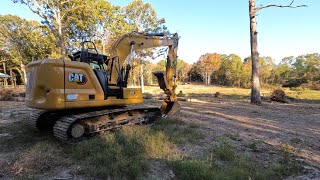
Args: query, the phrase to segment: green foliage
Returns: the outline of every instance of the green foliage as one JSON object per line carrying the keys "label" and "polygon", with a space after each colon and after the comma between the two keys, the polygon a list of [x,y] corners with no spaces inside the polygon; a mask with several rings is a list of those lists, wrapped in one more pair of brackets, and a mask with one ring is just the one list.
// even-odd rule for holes
{"label": "green foliage", "polygon": [[[282,85],[285,87],[295,87],[302,86],[306,88],[315,90],[320,89],[320,85],[317,85],[320,79],[320,54],[316,53],[312,54],[301,55],[297,57],[292,56],[283,58],[283,59],[279,64],[275,64],[274,60],[270,57],[259,57],[259,74],[260,80],[262,87],[276,86]],[[234,54],[228,55],[220,55],[221,64],[218,70],[212,70],[208,72],[211,76],[214,82],[221,85],[234,86],[249,88],[251,83],[251,57],[247,57],[242,61],[240,57]],[[201,78],[206,71],[200,65],[202,61],[200,58],[191,68],[188,75],[191,75],[193,80],[201,80]],[[216,65],[220,65],[217,62]],[[205,79],[202,81],[205,82]]]}
{"label": "green foliage", "polygon": [[91,38],[95,36],[100,30],[104,22],[110,22],[109,16],[112,10],[112,6],[109,2],[101,0],[89,0],[85,1],[77,0],[64,1],[58,0],[13,0],[13,2],[19,2],[23,4],[27,5],[32,12],[40,17],[42,24],[49,28],[51,34],[55,37],[55,41],[56,45],[60,48],[61,54],[64,58],[67,52],[67,49],[73,49],[70,46],[72,41],[81,41],[87,38]]}
{"label": "green foliage", "polygon": [[[13,60],[14,63],[18,64],[19,58],[23,58],[23,63],[27,63],[32,60],[36,60],[42,58],[46,58],[55,52],[55,46],[53,42],[53,37],[49,35],[48,36],[49,32],[48,28],[41,26],[38,22],[34,21],[28,21],[24,19],[17,16],[9,15],[0,16],[0,20],[1,24],[0,28],[1,36],[8,41],[4,44],[2,44],[3,48],[8,49],[8,53]],[[11,54],[10,50],[13,51]]]}
{"label": "green foliage", "polygon": [[7,70],[12,69],[19,73],[17,77],[23,77],[24,66],[23,65],[28,63],[33,60],[48,58],[50,56],[55,56],[56,52],[56,47],[54,42],[54,38],[47,27],[41,26],[38,22],[34,21],[28,21],[24,19],[17,16],[11,15],[0,15],[0,58],[6,61]]}
{"label": "green foliage", "polygon": [[216,78],[220,84],[227,85],[236,86],[240,86],[243,77],[242,75],[243,67],[242,62],[240,57],[234,54],[230,54],[229,56],[221,56],[223,57],[221,66],[218,72],[217,73],[217,78]]}
{"label": "green foliage", "polygon": [[211,53],[207,53],[205,54],[200,56],[199,60],[194,64],[195,68],[198,72],[197,74],[201,76],[203,81],[205,84],[206,85],[210,85],[211,81],[211,77],[212,73],[218,70],[220,70],[219,69],[221,65],[221,61],[222,59],[220,54],[215,53],[209,54]]}
{"label": "green foliage", "polygon": [[[189,79],[188,74],[191,68],[191,65],[190,65],[183,60],[178,58],[177,61],[177,65],[176,69],[177,73],[177,80],[181,82],[184,82]],[[156,64],[156,68],[155,66],[154,71],[165,71],[166,69],[166,60],[161,60]]]}
{"label": "green foliage", "polygon": [[126,6],[123,10],[123,14],[125,22],[128,24],[130,32],[134,30],[140,32],[144,31],[145,32],[162,32],[166,30],[166,28],[164,25],[165,21],[164,18],[158,18],[157,15],[156,11],[155,11],[150,3],[145,3],[141,0],[134,0]]}

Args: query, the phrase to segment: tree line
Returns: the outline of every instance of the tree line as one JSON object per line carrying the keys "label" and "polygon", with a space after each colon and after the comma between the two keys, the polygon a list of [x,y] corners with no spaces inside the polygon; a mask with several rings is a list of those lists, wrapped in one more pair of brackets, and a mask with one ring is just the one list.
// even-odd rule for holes
{"label": "tree line", "polygon": [[[239,87],[246,88],[251,88],[251,83],[252,59],[250,56],[243,59],[239,56],[235,54],[230,54],[206,53],[199,58],[195,63],[189,64],[183,60],[178,58],[176,75],[177,77],[178,83],[183,83],[198,82],[207,85],[213,84],[218,85]],[[312,54],[300,55],[296,57],[292,56],[283,58],[280,62],[276,62],[271,56],[259,57],[259,78],[262,87],[273,87],[277,86],[290,87],[302,87],[316,90],[320,90],[320,53],[314,53]],[[153,85],[157,84],[157,80],[151,73],[155,71],[165,71],[165,60],[160,60],[159,62],[155,63],[151,61],[142,61],[144,85]],[[133,65],[133,72],[130,84],[136,86],[141,85],[140,81],[141,76],[140,71],[140,61],[135,61]]]}
{"label": "tree line", "polygon": [[[292,56],[283,58],[278,64],[270,57],[259,57],[259,66],[258,66],[260,82],[262,86],[268,86],[270,85],[275,86],[296,87],[304,85],[311,89],[315,89],[320,90],[320,53],[316,53],[312,54],[301,55],[296,57]],[[251,88],[252,57],[247,57],[242,60],[240,56],[233,54],[228,55],[215,53],[208,53],[201,56],[198,61],[194,63],[188,73],[192,81],[201,81],[208,85],[212,83],[228,86],[234,86],[246,88]]]}

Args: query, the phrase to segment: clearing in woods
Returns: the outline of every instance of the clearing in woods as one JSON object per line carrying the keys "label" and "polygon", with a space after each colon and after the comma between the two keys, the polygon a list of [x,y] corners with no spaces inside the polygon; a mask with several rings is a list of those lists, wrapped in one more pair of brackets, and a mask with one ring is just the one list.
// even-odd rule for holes
{"label": "clearing in woods", "polygon": [[[69,178],[82,179],[99,177],[103,179],[107,177],[154,179],[225,179],[241,179],[250,177],[254,179],[280,179],[284,177],[291,179],[320,179],[320,102],[320,91],[287,92],[291,97],[305,100],[293,100],[288,104],[266,101],[260,106],[251,105],[246,97],[251,90],[245,89],[195,85],[180,85],[177,92],[182,91],[188,101],[181,101],[182,110],[177,118],[160,122],[150,126],[126,128],[117,132],[112,132],[75,145],[65,145],[53,139],[50,134],[35,132],[25,126],[22,118],[27,116],[30,109],[26,108],[23,102],[16,102],[0,101],[0,178],[26,177],[39,179],[57,178]],[[159,93],[160,89],[150,86],[145,88],[147,93]],[[146,98],[145,103],[160,106],[161,101]],[[263,95],[267,96],[271,92],[264,90]],[[216,92],[220,92],[219,97],[215,97]]]}

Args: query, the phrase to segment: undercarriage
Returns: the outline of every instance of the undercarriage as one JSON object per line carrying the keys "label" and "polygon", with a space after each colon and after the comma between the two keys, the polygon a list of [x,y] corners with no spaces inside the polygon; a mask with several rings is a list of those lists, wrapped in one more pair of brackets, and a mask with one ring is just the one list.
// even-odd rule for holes
{"label": "undercarriage", "polygon": [[54,137],[64,142],[71,142],[78,141],[85,137],[91,136],[103,132],[118,129],[124,126],[144,124],[152,123],[161,117],[161,112],[159,108],[155,107],[148,107],[140,105],[131,105],[133,106],[115,107],[110,107],[107,109],[83,109],[64,111],[47,111],[35,110],[32,114],[27,121],[30,126],[39,130],[52,130]]}

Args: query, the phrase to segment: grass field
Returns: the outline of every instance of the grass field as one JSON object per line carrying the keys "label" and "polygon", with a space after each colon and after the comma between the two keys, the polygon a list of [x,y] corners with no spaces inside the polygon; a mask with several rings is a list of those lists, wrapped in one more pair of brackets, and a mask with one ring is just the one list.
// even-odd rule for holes
{"label": "grass field", "polygon": [[[207,86],[195,84],[190,85],[190,84],[186,85],[178,85],[176,92],[178,93],[181,91],[187,96],[191,97],[212,96],[217,92],[219,92],[227,98],[242,99],[247,97],[251,95],[250,94],[251,90],[242,88],[234,87],[214,86],[216,85]],[[298,100],[320,100],[320,91],[312,90],[303,90],[295,91],[291,90],[288,88],[282,88],[286,93],[287,96]],[[155,94],[164,92],[157,86],[145,86],[145,92],[148,93]],[[262,88],[261,91],[261,96],[269,96],[273,93],[271,92],[275,89],[266,89]]]}
{"label": "grass field", "polygon": [[[13,129],[0,129],[1,133],[7,132],[8,133],[15,131],[14,129],[19,128],[18,132],[7,138],[2,138],[0,142],[6,146],[0,149],[0,153],[12,153],[16,156],[8,161],[7,164],[2,164],[0,173],[7,174],[9,178],[44,179],[51,179],[52,173],[60,169],[68,169],[79,177],[85,178],[120,179],[148,179],[153,177],[149,173],[152,168],[151,161],[159,161],[167,168],[172,169],[177,179],[246,179],[250,178],[257,179],[278,179],[281,177],[299,173],[300,169],[289,161],[281,163],[276,163],[272,166],[265,168],[261,167],[253,159],[246,155],[239,152],[228,142],[232,140],[225,136],[217,140],[219,145],[213,147],[206,153],[200,156],[193,157],[184,155],[178,147],[189,145],[197,145],[201,140],[205,138],[197,125],[193,124],[189,124],[177,119],[169,119],[158,122],[151,126],[144,126],[128,127],[111,133],[107,133],[77,144],[63,144],[55,140],[48,134],[43,134],[31,130],[23,123],[15,123],[7,127]],[[169,172],[161,172],[167,170],[159,170],[160,175],[155,178],[165,177],[163,176]]]}

